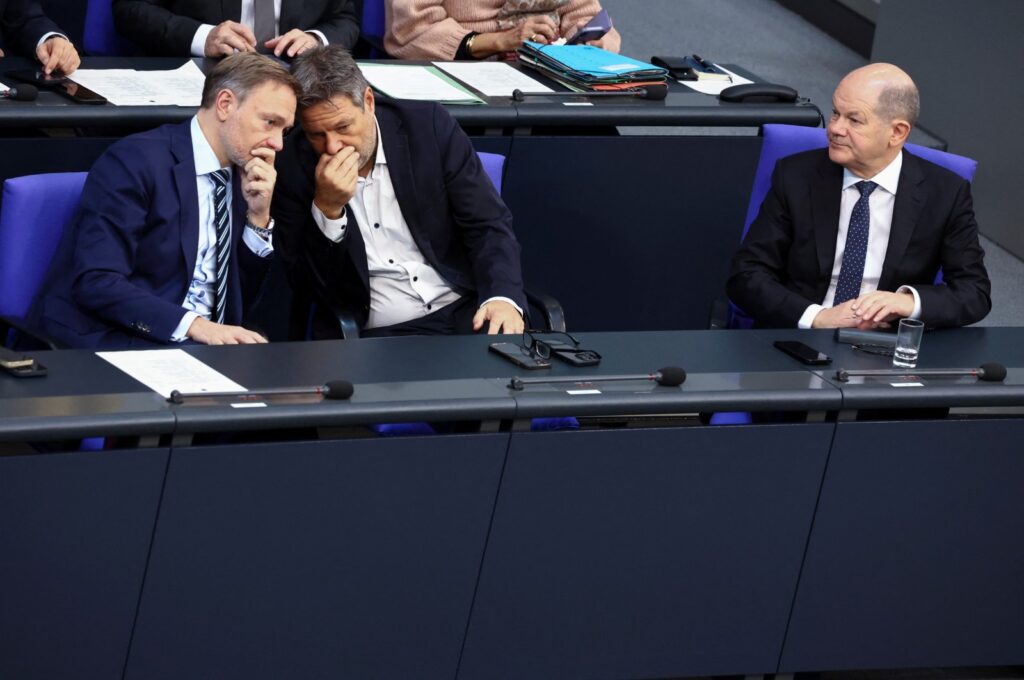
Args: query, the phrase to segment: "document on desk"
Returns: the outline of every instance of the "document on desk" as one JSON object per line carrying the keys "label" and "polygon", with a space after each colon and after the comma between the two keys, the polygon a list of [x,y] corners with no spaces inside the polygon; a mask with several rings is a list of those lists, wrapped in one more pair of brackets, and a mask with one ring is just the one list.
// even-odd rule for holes
{"label": "document on desk", "polygon": [[371,85],[376,89],[391,97],[403,99],[440,102],[450,104],[484,104],[481,99],[433,66],[384,64],[360,62],[359,67]]}
{"label": "document on desk", "polygon": [[114,351],[96,352],[97,356],[105,360],[164,397],[169,398],[173,389],[185,393],[223,391],[248,391],[245,387],[238,384],[181,349],[156,349],[152,350]]}
{"label": "document on desk", "polygon": [[715,64],[720,69],[730,76],[730,81],[720,80],[705,80],[689,81],[679,80],[678,82],[700,93],[717,96],[725,89],[734,85],[748,84],[754,82],[750,80],[730,71],[721,65]]}
{"label": "document on desk", "polygon": [[200,106],[205,77],[193,60],[189,60],[178,69],[159,71],[141,71],[129,69],[79,69],[72,76],[72,80],[105,97],[110,103],[120,106],[153,106],[157,105],[191,107]]}
{"label": "document on desk", "polygon": [[487,62],[462,61],[458,62],[433,62],[436,66],[470,87],[489,97],[511,97],[514,90],[518,89],[523,92],[538,93],[552,92],[553,90],[504,62]]}

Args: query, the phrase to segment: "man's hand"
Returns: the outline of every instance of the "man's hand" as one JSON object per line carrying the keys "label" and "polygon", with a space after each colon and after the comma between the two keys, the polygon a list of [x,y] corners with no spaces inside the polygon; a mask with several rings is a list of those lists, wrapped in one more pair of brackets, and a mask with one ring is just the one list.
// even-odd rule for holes
{"label": "man's hand", "polygon": [[314,203],[328,219],[339,219],[346,205],[356,193],[359,164],[359,157],[355,147],[346,147],[334,155],[322,154],[315,171],[315,186]]}
{"label": "man's hand", "polygon": [[248,218],[251,223],[257,226],[264,227],[270,222],[270,205],[276,180],[276,171],[274,167],[275,151],[267,147],[260,147],[250,151],[253,156],[242,170],[241,185],[242,192],[248,207]]}
{"label": "man's hand", "polygon": [[202,317],[196,317],[186,333],[187,337],[201,344],[214,345],[253,344],[262,344],[268,341],[258,333],[241,327],[216,323]]}
{"label": "man's hand", "polygon": [[249,27],[234,21],[229,20],[221,23],[214,27],[207,36],[204,48],[204,57],[221,57],[230,55],[236,52],[256,52],[256,38],[252,31]]}
{"label": "man's hand", "polygon": [[812,328],[844,328],[857,326],[860,320],[853,311],[853,305],[856,300],[849,300],[839,305],[834,307],[822,309],[814,319],[812,323]]}
{"label": "man's hand", "polygon": [[[876,291],[862,295],[853,301],[852,310],[860,320],[860,327],[873,327],[897,319],[911,316],[914,310],[915,302],[913,294],[909,293],[896,293],[884,291]],[[863,324],[874,324],[871,326],[867,326]]]}
{"label": "man's hand", "polygon": [[48,75],[57,69],[65,75],[73,73],[81,63],[80,57],[75,47],[66,39],[60,36],[52,36],[36,48],[36,55],[43,67],[44,72]]}
{"label": "man's hand", "polygon": [[481,306],[476,313],[473,319],[473,331],[480,331],[485,322],[489,322],[487,334],[492,335],[501,333],[510,334],[521,334],[525,327],[523,317],[512,304],[502,300],[492,300]]}
{"label": "man's hand", "polygon": [[281,57],[284,53],[288,57],[293,57],[303,53],[320,45],[320,41],[315,34],[308,33],[298,29],[292,29],[283,35],[273,38],[265,43],[265,47],[273,52],[276,56]]}

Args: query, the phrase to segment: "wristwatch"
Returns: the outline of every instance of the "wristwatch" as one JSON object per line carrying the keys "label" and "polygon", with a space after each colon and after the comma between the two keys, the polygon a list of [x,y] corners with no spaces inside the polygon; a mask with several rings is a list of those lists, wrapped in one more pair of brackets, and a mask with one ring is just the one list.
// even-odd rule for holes
{"label": "wristwatch", "polygon": [[270,241],[275,222],[273,218],[271,218],[266,227],[259,227],[247,221],[246,227],[253,230],[257,235],[265,240]]}

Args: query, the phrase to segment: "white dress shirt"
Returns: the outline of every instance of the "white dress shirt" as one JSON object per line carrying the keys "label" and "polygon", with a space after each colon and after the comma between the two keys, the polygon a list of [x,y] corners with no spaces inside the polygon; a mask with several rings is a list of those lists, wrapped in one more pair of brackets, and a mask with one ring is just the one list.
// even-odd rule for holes
{"label": "white dress shirt", "polygon": [[[208,174],[222,168],[220,163],[200,127],[197,117],[193,117],[190,128],[198,193],[199,223],[198,252],[190,286],[182,305],[186,312],[171,336],[171,341],[180,342],[187,338],[187,331],[196,317],[200,316],[210,319],[216,286],[216,227],[214,221],[214,182]],[[242,236],[247,247],[259,257],[268,257],[273,251],[273,245],[247,226]],[[229,230],[231,226],[232,187],[231,178],[235,169],[229,166],[229,179],[227,189],[227,203],[229,211]]]}
{"label": "white dress shirt", "polygon": [[[868,242],[860,291],[861,295],[877,290],[887,249],[903,156],[901,151],[892,162],[870,180],[878,185],[868,198],[870,215]],[[811,328],[814,319],[820,311],[833,306],[846,243],[848,229],[854,207],[861,194],[855,185],[865,179],[854,174],[849,169],[844,169],[836,248],[830,284],[822,303],[808,306],[798,323],[799,328]],[[921,312],[919,293],[911,286],[901,286],[896,292],[908,292],[913,295],[915,303],[911,318],[918,319]]]}
{"label": "white dress shirt", "polygon": [[[382,137],[377,124],[377,148],[373,168],[366,178],[358,177],[356,192],[339,219],[329,220],[314,203],[311,208],[314,219],[324,236],[333,242],[339,242],[346,236],[349,209],[357,222],[366,252],[370,291],[370,307],[366,328],[385,327],[425,316],[459,300],[461,296],[427,261],[418,248],[400,208],[389,171]],[[513,300],[503,297],[493,297],[481,304],[500,299],[511,304],[522,314],[522,310]]]}
{"label": "white dress shirt", "polygon": [[[209,24],[202,24],[197,31],[191,44],[191,56],[200,57],[205,56],[205,46],[208,35],[216,26]],[[241,6],[240,23],[254,30],[254,19],[255,15],[254,0],[241,0]],[[275,26],[275,35],[280,35],[280,24],[281,0],[274,0]],[[314,34],[322,45],[328,45],[327,37],[319,30],[308,30],[304,32]]]}

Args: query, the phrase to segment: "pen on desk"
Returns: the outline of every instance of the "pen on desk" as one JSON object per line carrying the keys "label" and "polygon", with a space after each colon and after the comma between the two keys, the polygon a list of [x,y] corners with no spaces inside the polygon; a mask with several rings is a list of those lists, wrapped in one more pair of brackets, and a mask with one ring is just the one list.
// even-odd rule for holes
{"label": "pen on desk", "polygon": [[700,56],[695,53],[692,56],[693,58],[698,64],[706,69],[711,70],[714,68],[713,65],[706,61]]}

